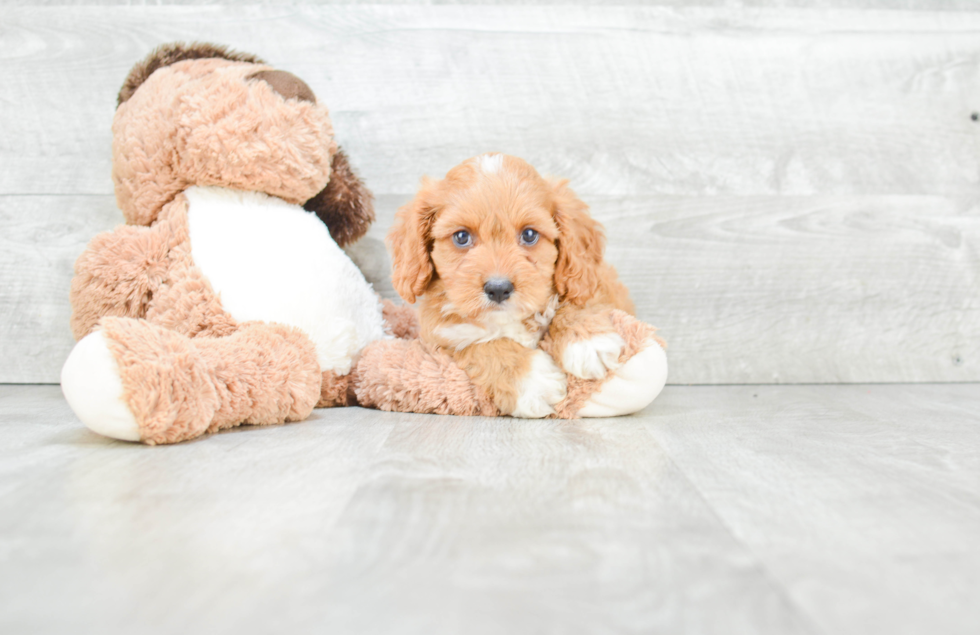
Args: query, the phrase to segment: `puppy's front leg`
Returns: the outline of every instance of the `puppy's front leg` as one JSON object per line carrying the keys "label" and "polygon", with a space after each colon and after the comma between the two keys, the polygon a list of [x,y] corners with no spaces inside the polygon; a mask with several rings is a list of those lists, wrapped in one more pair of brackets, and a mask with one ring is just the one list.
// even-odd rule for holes
{"label": "puppy's front leg", "polygon": [[502,413],[521,418],[541,418],[554,413],[554,406],[566,397],[566,376],[545,351],[527,348],[512,340],[504,338],[471,345],[459,351],[451,351],[454,359],[476,385],[486,390]]}
{"label": "puppy's front leg", "polygon": [[611,307],[596,307],[582,308],[570,306],[562,306],[557,312],[549,328],[549,334],[553,343],[550,349],[556,360],[560,360],[562,368],[570,374],[583,379],[600,379],[605,377],[608,371],[617,369],[621,365],[619,361],[625,342],[616,330],[609,316]]}

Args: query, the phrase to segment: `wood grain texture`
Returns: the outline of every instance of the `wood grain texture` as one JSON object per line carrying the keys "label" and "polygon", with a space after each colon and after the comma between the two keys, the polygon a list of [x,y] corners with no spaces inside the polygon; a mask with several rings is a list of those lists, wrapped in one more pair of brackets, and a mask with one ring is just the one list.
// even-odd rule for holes
{"label": "wood grain texture", "polygon": [[0,357],[9,361],[0,370],[0,382],[57,383],[60,379],[60,369],[74,343],[69,324],[70,313],[69,290],[75,261],[95,234],[109,230],[124,221],[111,196],[0,196],[0,275]]}
{"label": "wood grain texture", "polygon": [[[762,8],[851,9],[876,9],[910,11],[969,11],[976,8],[973,0],[288,0],[291,5],[487,5],[519,6],[560,5],[614,6],[635,5],[681,7],[733,7],[748,9]],[[11,6],[110,6],[114,5],[127,6],[207,5],[214,4],[213,0],[4,0],[3,4]]]}
{"label": "wood grain texture", "polygon": [[531,633],[972,633],[979,617],[973,599],[980,591],[980,502],[975,485],[980,479],[980,384],[939,386],[669,387],[657,402],[637,416],[611,420],[535,421],[407,415],[351,409],[320,410],[307,422],[280,427],[236,431],[181,445],[152,448],[105,440],[80,427],[55,387],[0,386],[0,631],[41,633],[299,632],[432,634]]}
{"label": "wood grain texture", "polygon": [[[980,622],[980,607],[976,602],[980,559],[980,385],[937,385],[910,387],[727,387],[710,390],[710,398],[699,404],[680,391],[668,392],[644,425],[701,494],[732,534],[755,554],[792,600],[823,633],[973,633]],[[874,586],[874,600],[864,592]]]}
{"label": "wood grain texture", "polygon": [[423,172],[441,173],[465,157],[492,149],[524,156],[544,171],[570,177],[582,192],[598,195],[916,194],[974,197],[980,165],[977,154],[978,125],[969,116],[979,105],[976,72],[980,57],[980,13],[775,9],[746,10],[715,8],[418,6],[172,7],[4,8],[0,82],[19,99],[0,103],[0,118],[9,123],[0,160],[0,193],[108,193],[109,128],[117,90],[128,69],[156,44],[177,39],[218,41],[259,54],[304,78],[333,111],[340,140],[376,194],[412,192]]}
{"label": "wood grain texture", "polygon": [[67,293],[72,261],[94,234],[116,225],[109,176],[109,130],[117,88],[131,65],[161,41],[207,39],[255,52],[301,75],[332,108],[340,141],[381,202],[372,239],[350,250],[383,295],[393,296],[380,243],[396,206],[410,198],[422,174],[439,175],[465,157],[494,148],[525,156],[544,172],[567,177],[608,227],[611,257],[632,289],[642,317],[661,326],[669,342],[673,383],[924,381],[980,380],[980,145],[980,126],[969,116],[980,109],[980,13],[946,11],[959,5],[908,2],[895,11],[869,0],[858,11],[827,3],[811,10],[764,2],[760,8],[637,6],[297,6],[293,7],[147,6],[0,7],[0,80],[10,98],[0,100],[0,218],[7,230],[0,253],[0,354],[18,361],[0,372],[0,382],[52,382],[69,350]]}

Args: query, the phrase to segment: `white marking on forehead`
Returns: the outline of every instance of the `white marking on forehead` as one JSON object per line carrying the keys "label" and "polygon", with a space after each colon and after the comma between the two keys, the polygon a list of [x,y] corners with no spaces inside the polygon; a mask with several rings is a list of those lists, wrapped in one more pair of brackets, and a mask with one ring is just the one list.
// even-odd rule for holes
{"label": "white marking on forehead", "polygon": [[491,174],[496,174],[502,169],[503,155],[501,154],[484,154],[477,157],[477,165],[484,173]]}

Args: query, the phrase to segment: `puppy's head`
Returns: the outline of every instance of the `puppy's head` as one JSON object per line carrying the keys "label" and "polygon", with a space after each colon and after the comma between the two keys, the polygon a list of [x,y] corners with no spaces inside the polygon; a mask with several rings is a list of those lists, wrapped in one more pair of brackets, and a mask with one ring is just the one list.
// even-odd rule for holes
{"label": "puppy's head", "polygon": [[415,199],[397,212],[395,225],[386,237],[393,264],[392,282],[396,290],[409,304],[439,282],[446,301],[442,311],[473,318],[489,311],[504,310],[525,317],[543,310],[556,292],[562,300],[581,305],[595,293],[599,282],[598,269],[602,259],[605,238],[600,225],[589,217],[587,207],[567,186],[567,181],[550,181],[541,177],[532,166],[519,158],[498,154],[485,154],[466,161],[452,169],[441,182],[425,178]]}

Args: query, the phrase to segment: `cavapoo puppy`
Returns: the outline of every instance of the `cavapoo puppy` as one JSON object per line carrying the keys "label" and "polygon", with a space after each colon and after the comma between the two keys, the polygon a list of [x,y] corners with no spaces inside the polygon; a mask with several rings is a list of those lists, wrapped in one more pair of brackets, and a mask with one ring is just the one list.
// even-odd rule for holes
{"label": "cavapoo puppy", "polygon": [[[419,300],[420,338],[450,354],[476,385],[486,390],[502,413],[532,419],[547,416],[566,395],[566,373],[585,379],[598,379],[617,367],[624,342],[609,320],[610,308],[635,313],[627,290],[603,256],[605,239],[601,225],[590,217],[587,206],[568,188],[566,180],[545,180],[530,164],[516,157],[486,153],[463,162],[438,181],[425,178],[415,200],[400,209],[386,240],[392,257],[394,289],[409,303]],[[536,347],[549,328],[553,340],[552,357]]]}

